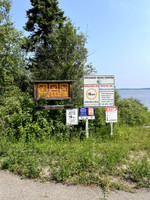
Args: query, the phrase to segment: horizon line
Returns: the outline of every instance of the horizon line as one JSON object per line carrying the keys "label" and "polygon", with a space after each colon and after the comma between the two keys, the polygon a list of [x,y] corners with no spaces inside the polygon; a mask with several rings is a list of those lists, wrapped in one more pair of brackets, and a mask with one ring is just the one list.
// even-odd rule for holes
{"label": "horizon line", "polygon": [[115,88],[118,90],[139,90],[146,89],[150,89],[150,87],[144,87],[142,88]]}

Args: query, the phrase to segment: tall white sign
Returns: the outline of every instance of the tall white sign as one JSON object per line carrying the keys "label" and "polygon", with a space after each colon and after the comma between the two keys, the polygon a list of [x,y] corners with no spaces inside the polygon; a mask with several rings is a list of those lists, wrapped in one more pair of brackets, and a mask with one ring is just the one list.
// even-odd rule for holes
{"label": "tall white sign", "polygon": [[95,76],[85,76],[84,79],[84,107],[91,107],[108,106],[114,106],[114,91],[115,83],[114,76],[112,75],[97,75]]}

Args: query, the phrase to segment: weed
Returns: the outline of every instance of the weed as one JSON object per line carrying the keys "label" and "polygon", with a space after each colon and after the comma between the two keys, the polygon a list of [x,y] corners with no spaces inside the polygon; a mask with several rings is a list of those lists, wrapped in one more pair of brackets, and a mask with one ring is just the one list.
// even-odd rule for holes
{"label": "weed", "polygon": [[149,185],[150,177],[150,164],[147,159],[147,157],[145,157],[141,160],[132,161],[129,165],[129,167],[126,172],[127,173],[130,175],[131,180],[135,181],[136,183],[137,181],[137,186],[147,186]]}

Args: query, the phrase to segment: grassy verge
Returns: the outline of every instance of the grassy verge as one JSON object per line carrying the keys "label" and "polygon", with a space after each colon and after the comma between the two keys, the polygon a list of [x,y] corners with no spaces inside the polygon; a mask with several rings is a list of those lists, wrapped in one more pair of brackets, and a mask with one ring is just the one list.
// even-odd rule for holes
{"label": "grassy verge", "polygon": [[82,141],[75,139],[70,142],[68,141],[56,141],[55,139],[47,140],[41,142],[33,140],[27,143],[22,140],[19,142],[11,142],[7,139],[2,137],[0,141],[0,169],[7,169],[17,174],[23,175],[21,177],[38,178],[44,181],[55,181],[76,184],[93,185],[98,185],[106,189],[112,188],[119,189],[128,189],[140,187],[149,187],[150,183],[150,128],[138,127],[114,127],[114,136],[108,139],[98,138],[92,138]]}

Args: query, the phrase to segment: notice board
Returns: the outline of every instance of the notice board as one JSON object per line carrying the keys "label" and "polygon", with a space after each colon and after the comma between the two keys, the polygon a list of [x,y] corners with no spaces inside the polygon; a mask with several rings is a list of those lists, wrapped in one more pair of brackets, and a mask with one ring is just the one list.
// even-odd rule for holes
{"label": "notice board", "polygon": [[114,94],[115,82],[114,75],[96,75],[94,76],[84,76],[84,107],[91,107],[110,106],[114,106]]}

